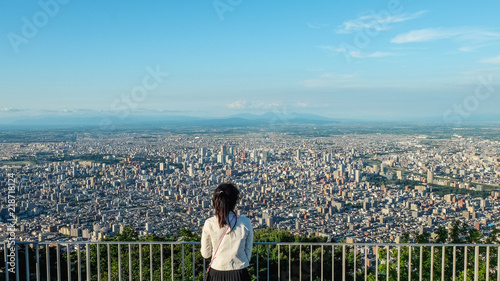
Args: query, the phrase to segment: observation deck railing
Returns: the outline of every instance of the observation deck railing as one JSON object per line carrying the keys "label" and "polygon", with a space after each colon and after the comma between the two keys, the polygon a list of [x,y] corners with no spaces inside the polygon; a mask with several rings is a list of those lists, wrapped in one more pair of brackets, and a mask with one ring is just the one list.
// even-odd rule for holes
{"label": "observation deck railing", "polygon": [[[473,281],[490,280],[500,281],[500,245],[472,244],[391,244],[353,243],[291,243],[255,242],[249,270],[253,280],[354,280],[365,281],[416,280],[420,281],[449,280],[469,280]],[[204,280],[206,267],[210,262],[200,256],[200,242],[115,242],[24,242],[16,241],[15,245],[5,242],[0,245],[0,280],[80,280],[127,280],[131,281],[144,280]]]}

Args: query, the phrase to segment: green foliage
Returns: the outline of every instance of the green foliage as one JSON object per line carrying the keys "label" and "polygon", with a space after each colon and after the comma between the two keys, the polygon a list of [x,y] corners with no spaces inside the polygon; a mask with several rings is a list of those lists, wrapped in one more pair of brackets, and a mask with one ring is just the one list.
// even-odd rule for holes
{"label": "green foliage", "polygon": [[[402,246],[400,249],[394,248],[389,249],[389,262],[387,262],[387,249],[383,248],[378,251],[380,263],[376,273],[375,266],[371,266],[368,270],[369,273],[368,280],[376,280],[377,274],[379,280],[386,280],[387,267],[389,271],[389,280],[420,280],[420,274],[423,280],[430,280],[432,271],[434,280],[464,280],[464,271],[467,276],[467,280],[474,280],[476,256],[477,255],[479,280],[486,281],[486,247],[479,245],[483,235],[477,230],[472,228],[465,223],[458,221],[453,221],[448,229],[441,227],[437,230],[435,239],[432,241],[430,233],[423,233],[415,237],[415,243],[422,243],[426,244],[433,243],[438,243],[434,246]],[[490,270],[498,263],[498,253],[497,248],[490,248],[489,258]],[[486,241],[488,244],[495,241],[496,235],[500,232],[494,227],[492,233]],[[403,244],[411,241],[409,235],[404,235],[402,241]],[[491,271],[489,280],[496,280],[496,271]],[[442,246],[446,243],[458,244],[462,244],[465,246]],[[456,260],[455,267],[453,269],[453,261]],[[468,268],[465,271],[465,260]],[[431,265],[431,256],[434,262]],[[398,276],[398,267],[401,269]],[[422,264],[422,269],[420,272],[420,264]]]}
{"label": "green foliage", "polygon": [[[257,264],[259,268],[259,280],[278,280],[278,272],[281,280],[294,280],[300,276],[305,280],[310,280],[311,274],[313,275],[313,280],[320,280],[321,274],[321,268],[323,268],[323,280],[332,280],[333,273],[335,280],[342,280],[343,248],[345,248],[346,270],[345,269],[346,280],[353,280],[354,264],[356,261],[356,267],[361,269],[361,255],[355,256],[352,247],[346,247],[333,244],[329,245],[319,246],[301,245],[265,245],[254,244],[251,263],[249,270],[254,281],[257,277]],[[326,238],[313,236],[295,235],[283,230],[279,231],[275,228],[268,228],[254,231],[254,241],[262,242],[317,243],[326,243]],[[278,267],[278,256],[280,263]]]}
{"label": "green foliage", "polygon": [[[356,252],[351,246],[326,243],[326,238],[309,235],[295,235],[287,231],[273,228],[254,230],[254,242],[281,242],[285,245],[254,244],[249,271],[254,281],[259,273],[259,280],[277,280],[278,276],[283,280],[298,280],[299,275],[305,280],[319,280],[323,271],[323,280],[344,280],[354,280],[354,273],[357,280],[364,280],[364,271],[368,273],[367,280],[395,280],[421,280],[430,280],[432,273],[434,280],[452,280],[454,275],[456,280],[464,280],[464,275],[470,280],[474,280],[475,262],[478,261],[479,280],[484,281],[496,280],[496,267],[498,260],[498,248],[490,248],[488,253],[490,268],[489,280],[486,280],[486,265],[487,249],[479,243],[483,239],[480,232],[459,221],[453,221],[448,229],[440,226],[433,240],[428,232],[414,237],[414,242],[418,244],[440,243],[433,246],[410,246],[404,244],[412,241],[408,234],[403,234],[401,248],[383,246],[375,247],[356,245]],[[171,237],[161,237],[150,233],[140,238],[132,227],[125,227],[124,231],[114,237],[103,239],[103,243],[96,244],[88,243],[80,244],[81,277],[86,280],[87,272],[87,253],[90,259],[90,280],[97,280],[97,267],[99,263],[101,280],[118,280],[120,267],[122,280],[128,280],[131,273],[133,280],[139,280],[141,270],[143,280],[160,280],[163,269],[164,280],[179,280],[193,280],[193,269],[195,280],[203,280],[204,264],[208,266],[209,261],[202,258],[198,244],[150,244],[150,242],[200,241],[200,235],[187,229],[181,230]],[[57,277],[57,248],[41,246],[39,250],[40,272],[43,277],[47,277],[47,247],[49,250],[49,267],[51,278]],[[62,279],[67,279],[68,273],[66,245],[61,244],[59,250]],[[73,245],[69,259],[72,264],[70,275],[72,280],[78,280],[78,253]],[[498,243],[499,230],[492,227],[491,234],[486,238],[486,243]],[[36,247],[28,248],[30,265],[36,264]],[[319,243],[327,245],[286,245],[286,243]],[[365,268],[363,263],[365,252],[371,263]],[[25,258],[20,258],[19,263],[20,268],[25,268]],[[23,245],[19,250],[19,256],[24,257],[25,249]],[[456,243],[464,246],[448,246],[442,243]],[[109,264],[111,276],[108,276],[108,250],[110,259]],[[35,266],[30,266],[30,273],[35,274]],[[4,255],[0,248],[0,262],[4,263],[2,259]],[[119,244],[106,244],[106,242],[126,242]],[[20,280],[26,280],[26,276],[21,273]],[[453,260],[456,262],[454,271]],[[375,260],[379,261],[377,266]]]}

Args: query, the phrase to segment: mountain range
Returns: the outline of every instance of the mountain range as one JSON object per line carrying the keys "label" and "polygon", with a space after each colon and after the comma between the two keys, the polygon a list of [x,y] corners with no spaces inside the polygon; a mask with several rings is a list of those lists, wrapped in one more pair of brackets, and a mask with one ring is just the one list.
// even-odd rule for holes
{"label": "mountain range", "polygon": [[338,123],[333,119],[318,115],[302,113],[294,113],[286,114],[279,112],[268,112],[260,115],[256,114],[242,113],[225,117],[198,117],[178,115],[154,115],[130,116],[123,118],[117,116],[101,114],[76,114],[50,115],[10,118],[0,118],[0,128],[29,128],[86,127],[135,126],[139,125],[172,126],[226,126],[230,127],[274,125],[311,124],[327,124]]}

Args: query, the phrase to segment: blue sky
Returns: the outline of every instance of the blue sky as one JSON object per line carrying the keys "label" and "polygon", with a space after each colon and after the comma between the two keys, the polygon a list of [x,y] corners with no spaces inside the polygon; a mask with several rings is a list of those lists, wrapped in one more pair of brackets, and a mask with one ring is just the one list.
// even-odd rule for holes
{"label": "blue sky", "polygon": [[108,114],[131,118],[136,115],[155,114],[203,116],[224,116],[244,112],[259,114],[270,111],[285,113],[297,112],[312,113],[335,118],[384,120],[440,118],[444,121],[473,119],[478,116],[500,115],[500,24],[498,17],[499,1],[409,1],[303,1],[279,2],[238,0],[194,1],[110,1],[42,0],[38,1],[1,1],[0,6],[0,62],[0,119],[47,114]]}

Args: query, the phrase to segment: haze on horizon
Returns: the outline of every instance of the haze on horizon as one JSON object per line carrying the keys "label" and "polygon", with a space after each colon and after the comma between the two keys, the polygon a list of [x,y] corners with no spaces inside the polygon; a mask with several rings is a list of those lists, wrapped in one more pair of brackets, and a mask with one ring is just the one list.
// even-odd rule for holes
{"label": "haze on horizon", "polygon": [[375,120],[422,119],[432,118],[446,122],[473,120],[500,120],[500,50],[500,24],[497,19],[500,3],[496,1],[469,2],[461,1],[452,3],[396,0],[374,2],[362,1],[339,3],[321,0],[312,2],[278,3],[239,0],[191,1],[149,1],[145,2],[41,0],[28,2],[4,1],[0,4],[1,27],[0,66],[0,123],[41,115],[125,115],[129,117],[144,115],[176,115],[214,117],[229,116],[240,113],[262,114],[269,111],[287,114],[294,112],[314,114],[334,118]]}

